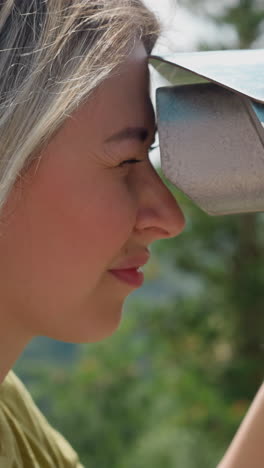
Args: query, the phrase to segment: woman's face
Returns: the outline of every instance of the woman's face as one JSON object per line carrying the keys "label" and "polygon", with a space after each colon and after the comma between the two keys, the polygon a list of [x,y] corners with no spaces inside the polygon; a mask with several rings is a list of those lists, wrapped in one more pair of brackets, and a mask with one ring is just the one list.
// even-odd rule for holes
{"label": "woman's face", "polygon": [[[104,82],[85,103],[76,110],[43,151],[40,160],[33,163],[19,184],[14,187],[4,211],[8,221],[0,240],[0,287],[1,309],[7,311],[9,322],[30,336],[45,335],[55,339],[73,342],[93,342],[111,335],[119,325],[124,299],[137,287],[117,278],[109,270],[123,266],[126,260],[146,254],[147,248],[155,240],[172,237],[180,233],[184,225],[184,218],[175,200],[158,176],[148,158],[148,150],[153,140],[155,129],[154,115],[148,92],[149,84],[147,55],[140,41],[115,75]],[[141,163],[124,163],[132,159],[139,159]]]}

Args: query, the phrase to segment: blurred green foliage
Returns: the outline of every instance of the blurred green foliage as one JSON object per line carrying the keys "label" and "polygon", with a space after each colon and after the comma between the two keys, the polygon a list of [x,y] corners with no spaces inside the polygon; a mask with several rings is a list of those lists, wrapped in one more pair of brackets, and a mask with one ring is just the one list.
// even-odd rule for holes
{"label": "blurred green foliage", "polygon": [[[114,335],[101,343],[80,345],[75,349],[64,347],[63,354],[58,342],[51,354],[49,341],[42,340],[42,361],[35,355],[36,345],[17,361],[15,369],[48,419],[73,444],[86,468],[103,468],[212,468],[217,464],[234,434],[263,378],[264,288],[264,213],[210,218],[160,175],[178,200],[186,216],[186,229],[178,238],[157,242],[151,247],[152,257],[146,269],[146,283],[141,291],[136,291],[127,299],[121,327]],[[255,17],[254,2],[241,1],[223,13],[222,21],[231,21],[240,37],[239,45],[247,43],[255,38],[261,24]],[[251,36],[244,32],[244,22],[253,29]],[[61,356],[55,360],[57,347]]]}
{"label": "blurred green foliage", "polygon": [[[188,8],[190,10],[196,15],[207,18],[214,21],[220,25],[226,24],[232,26],[236,33],[237,39],[237,43],[236,48],[249,48],[253,45],[254,46],[255,41],[261,38],[259,46],[263,48],[264,7],[263,0],[237,0],[221,2],[213,2],[210,0],[171,0],[177,5],[181,5]],[[221,49],[222,38],[220,36],[216,42],[212,45],[202,45],[201,48]]]}

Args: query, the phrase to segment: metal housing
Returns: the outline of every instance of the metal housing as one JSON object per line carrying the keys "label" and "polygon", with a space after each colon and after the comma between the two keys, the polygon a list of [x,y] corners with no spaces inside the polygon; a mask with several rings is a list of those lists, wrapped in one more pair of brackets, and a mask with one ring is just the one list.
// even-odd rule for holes
{"label": "metal housing", "polygon": [[168,79],[172,86],[159,88],[156,95],[157,101],[157,120],[160,143],[162,169],[167,178],[207,213],[213,215],[219,215],[236,213],[264,211],[264,50],[240,51],[230,51],[202,52],[176,54],[169,57],[151,57],[151,64]]}

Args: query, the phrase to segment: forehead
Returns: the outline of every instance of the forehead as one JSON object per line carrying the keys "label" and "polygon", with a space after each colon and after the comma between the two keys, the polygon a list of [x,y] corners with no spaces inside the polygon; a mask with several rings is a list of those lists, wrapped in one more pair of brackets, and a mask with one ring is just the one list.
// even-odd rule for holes
{"label": "forehead", "polygon": [[123,127],[142,126],[152,130],[155,125],[154,113],[149,94],[149,74],[147,56],[143,43],[139,42],[133,51],[113,73],[110,77],[105,80],[92,94],[88,99],[74,114],[74,120],[87,132],[92,133],[93,138],[105,138],[118,131]]}

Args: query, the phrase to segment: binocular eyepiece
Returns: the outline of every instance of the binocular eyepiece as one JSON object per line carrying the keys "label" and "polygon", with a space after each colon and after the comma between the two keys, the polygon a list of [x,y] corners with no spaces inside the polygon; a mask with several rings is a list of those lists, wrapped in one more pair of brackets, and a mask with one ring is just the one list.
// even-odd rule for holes
{"label": "binocular eyepiece", "polygon": [[151,56],[150,63],[169,81],[170,86],[158,88],[156,94],[157,122],[160,144],[162,170],[167,178],[209,215],[218,215],[264,211],[264,50],[241,50],[187,53],[179,53],[165,57]]}

